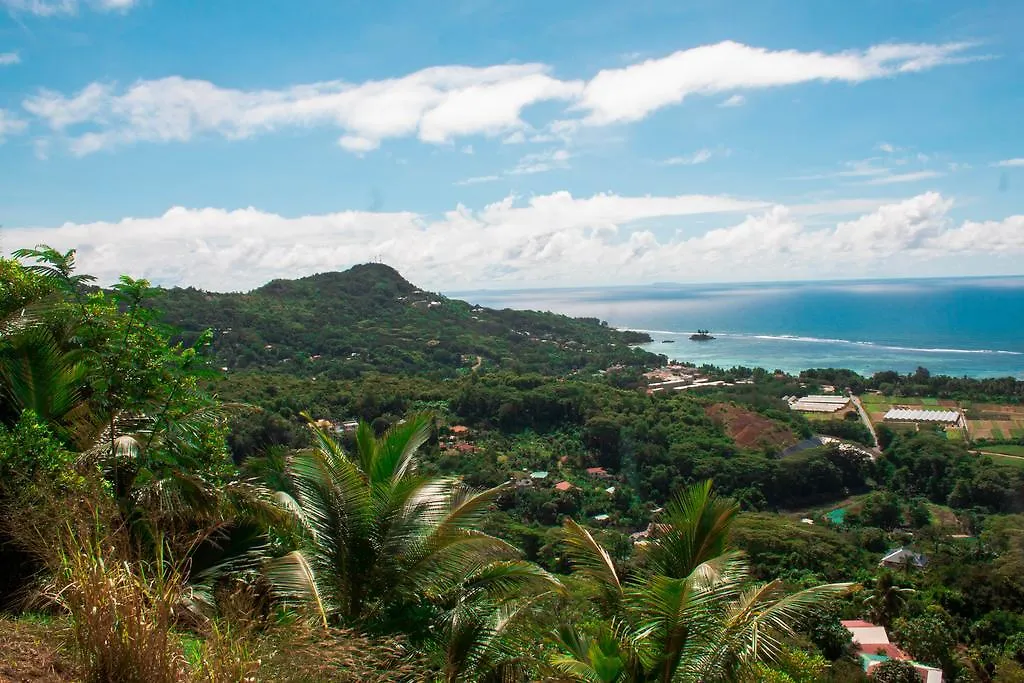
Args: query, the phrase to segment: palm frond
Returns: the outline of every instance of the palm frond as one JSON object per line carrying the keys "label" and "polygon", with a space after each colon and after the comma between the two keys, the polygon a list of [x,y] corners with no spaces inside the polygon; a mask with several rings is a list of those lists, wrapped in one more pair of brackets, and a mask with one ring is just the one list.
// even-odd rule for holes
{"label": "palm frond", "polygon": [[666,511],[667,529],[652,538],[646,548],[646,554],[654,571],[662,575],[680,578],[690,575],[694,569],[711,559],[722,555],[728,548],[729,534],[739,510],[738,506],[732,501],[720,498],[714,494],[709,480],[684,489],[668,505]]}
{"label": "palm frond", "polygon": [[317,577],[310,562],[301,551],[293,551],[282,557],[273,559],[267,563],[264,573],[277,594],[285,598],[295,598],[311,602],[315,607],[324,628],[328,628],[328,616],[329,608],[321,592]]}
{"label": "palm frond", "polygon": [[575,571],[580,572],[614,594],[620,594],[622,590],[622,585],[613,560],[609,554],[593,537],[590,532],[571,519],[566,519],[564,527],[564,537],[569,557]]}
{"label": "palm frond", "polygon": [[31,410],[42,419],[48,422],[58,422],[80,403],[86,367],[75,353],[65,352],[50,333],[41,327],[34,327],[11,338],[0,357],[0,390],[18,411]]}
{"label": "palm frond", "polygon": [[427,414],[410,415],[405,421],[391,426],[377,442],[371,468],[367,472],[373,482],[382,482],[388,480],[400,480],[415,464],[414,454],[430,436],[432,421]]}

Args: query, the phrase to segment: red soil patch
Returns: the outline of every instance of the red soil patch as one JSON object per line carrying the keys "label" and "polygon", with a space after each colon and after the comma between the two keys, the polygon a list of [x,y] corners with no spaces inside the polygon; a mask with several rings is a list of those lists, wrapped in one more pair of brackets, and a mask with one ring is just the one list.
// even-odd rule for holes
{"label": "red soil patch", "polygon": [[41,625],[0,619],[0,683],[21,683],[25,682],[58,683],[81,680],[81,676],[77,675],[73,665],[59,652],[54,644],[56,639],[51,629]]}
{"label": "red soil patch", "polygon": [[757,413],[731,404],[718,403],[706,407],[706,413],[712,420],[721,425],[737,445],[744,448],[758,448],[767,446],[783,449],[797,442],[797,438],[789,428]]}

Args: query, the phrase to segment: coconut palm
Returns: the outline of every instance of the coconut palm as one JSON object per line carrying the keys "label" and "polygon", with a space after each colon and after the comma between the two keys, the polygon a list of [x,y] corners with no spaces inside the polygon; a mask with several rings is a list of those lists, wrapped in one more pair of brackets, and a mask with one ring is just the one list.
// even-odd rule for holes
{"label": "coconut palm", "polygon": [[[501,491],[501,487],[475,493],[456,479],[426,477],[417,471],[416,451],[430,435],[431,418],[420,414],[390,428],[379,438],[368,424],[362,422],[355,433],[356,451],[349,456],[330,433],[310,422],[315,447],[292,455],[287,470],[295,491],[294,498],[281,494],[305,533],[300,548],[269,564],[268,576],[281,594],[302,597],[311,602],[322,623],[374,624],[385,628],[391,615],[398,615],[406,631],[417,622],[444,623],[446,608],[453,633],[459,633],[475,597],[488,598],[493,606],[503,604],[495,596],[508,595],[543,578],[538,568],[518,560],[518,553],[512,546],[477,529],[483,515]],[[488,621],[477,613],[475,623]]]}
{"label": "coconut palm", "polygon": [[913,589],[896,586],[892,572],[885,571],[879,576],[871,593],[865,598],[864,602],[871,618],[881,625],[888,627],[895,618],[899,616],[910,597],[915,592]]}
{"label": "coconut palm", "polygon": [[667,506],[665,523],[656,527],[641,552],[641,567],[631,576],[623,577],[610,556],[587,530],[569,520],[566,524],[566,546],[576,572],[588,579],[603,615],[597,631],[590,633],[565,624],[552,637],[561,653],[552,659],[552,667],[571,680],[619,682],[652,681],[704,681],[731,680],[752,663],[777,657],[784,639],[794,634],[793,627],[822,606],[825,601],[849,589],[847,584],[824,585],[794,593],[787,592],[779,581],[754,583],[745,556],[729,546],[729,534],[737,516],[738,506],[713,494],[710,481],[685,490]]}

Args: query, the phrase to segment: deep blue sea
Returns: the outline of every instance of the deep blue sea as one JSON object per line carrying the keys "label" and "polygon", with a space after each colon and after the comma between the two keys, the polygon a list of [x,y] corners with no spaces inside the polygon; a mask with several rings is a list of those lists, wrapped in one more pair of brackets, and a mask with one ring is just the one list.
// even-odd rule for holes
{"label": "deep blue sea", "polygon": [[[615,327],[648,331],[656,341],[644,347],[671,358],[701,364],[757,366],[794,372],[813,367],[845,367],[866,375],[883,369],[910,372],[923,365],[934,374],[979,377],[1013,376],[1024,380],[1024,278],[990,278],[694,285],[673,284],[603,288],[544,289],[463,292],[452,295],[487,307],[528,309],[602,318]],[[687,339],[697,328],[708,328],[717,339],[703,344]]]}

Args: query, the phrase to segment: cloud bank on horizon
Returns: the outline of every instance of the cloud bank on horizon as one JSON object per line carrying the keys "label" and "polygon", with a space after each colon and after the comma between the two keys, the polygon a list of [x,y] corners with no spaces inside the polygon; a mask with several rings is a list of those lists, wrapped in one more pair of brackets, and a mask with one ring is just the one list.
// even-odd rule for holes
{"label": "cloud bank on horizon", "polygon": [[[526,4],[501,10],[479,3],[448,13],[414,2],[402,17],[377,7],[356,20],[314,5],[303,17],[270,0],[243,18],[215,6],[186,9],[163,0],[0,0],[13,30],[0,32],[0,68],[11,84],[0,95],[0,237],[5,251],[39,242],[78,250],[82,267],[109,283],[124,271],[165,284],[243,291],[273,279],[338,269],[379,258],[432,288],[635,283],[659,280],[757,280],[938,274],[1024,274],[1024,135],[1017,124],[1024,85],[1012,75],[1024,60],[1024,49],[1001,33],[1021,11],[1000,0],[981,0],[972,34],[953,30],[922,37],[921,20],[962,16],[952,0],[881,16],[836,9],[837,15],[812,20],[796,2],[774,15],[746,19],[712,7],[686,17],[668,0],[628,13],[609,0],[554,9],[546,27],[514,24]],[[433,29],[456,28],[466,39],[447,48],[420,36]],[[796,39],[786,28],[798,19],[808,34]],[[724,19],[745,39],[721,35]]]}
{"label": "cloud bank on horizon", "polygon": [[[848,212],[851,206],[826,203],[785,206],[732,198],[692,195],[669,197],[626,197],[610,194],[581,198],[562,192],[518,202],[510,197],[475,211],[460,205],[437,219],[412,212],[349,211],[289,218],[251,208],[238,210],[173,208],[157,217],[8,231],[7,240],[25,245],[45,241],[59,248],[77,248],[82,268],[112,283],[130,263],[132,272],[163,284],[185,284],[216,291],[250,290],[274,278],[308,275],[381,259],[417,283],[446,289],[486,285],[597,284],[610,281],[779,279],[887,273],[875,266],[893,258],[938,262],[952,254],[1012,257],[1024,254],[1024,214],[997,221],[956,223],[948,216],[954,201],[932,191],[896,203],[880,204],[871,212],[824,227],[813,227],[806,219]],[[660,238],[640,225],[645,221],[712,214],[733,215],[730,225],[690,237],[676,234]]]}

